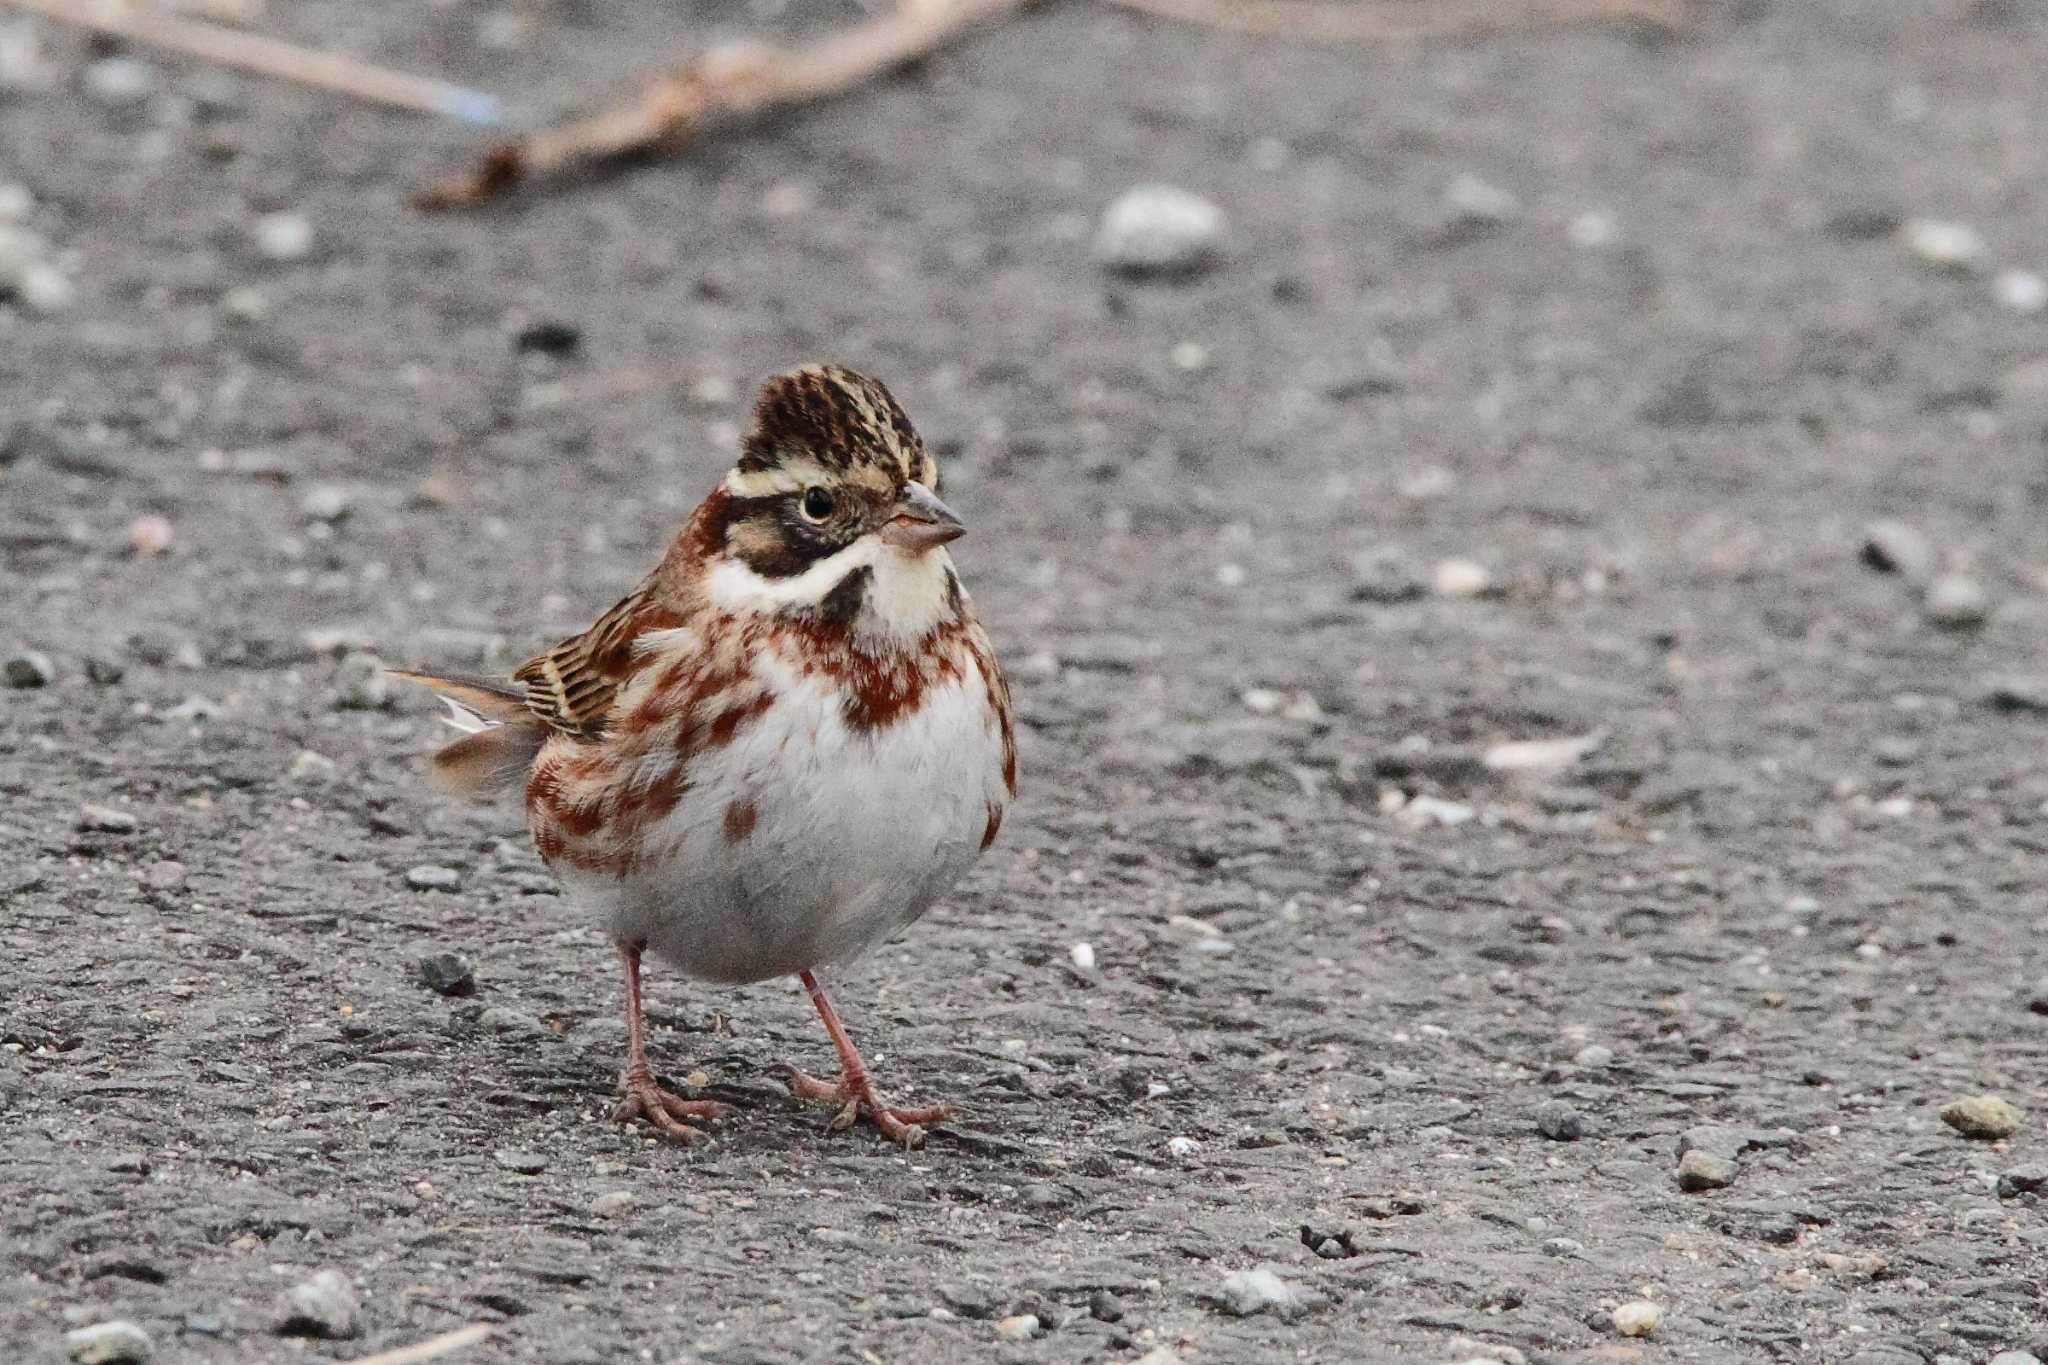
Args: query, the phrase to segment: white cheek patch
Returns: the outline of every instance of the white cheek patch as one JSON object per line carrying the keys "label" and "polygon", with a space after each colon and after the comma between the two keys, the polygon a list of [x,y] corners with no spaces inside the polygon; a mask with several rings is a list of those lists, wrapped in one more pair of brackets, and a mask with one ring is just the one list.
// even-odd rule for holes
{"label": "white cheek patch", "polygon": [[891,637],[908,642],[922,637],[948,616],[952,560],[942,548],[912,555],[885,544],[869,534],[798,574],[783,578],[765,578],[739,559],[723,557],[715,561],[708,579],[709,596],[714,607],[730,613],[771,615],[790,610],[816,609],[848,575],[866,569],[871,574],[861,613],[852,626],[856,635]]}

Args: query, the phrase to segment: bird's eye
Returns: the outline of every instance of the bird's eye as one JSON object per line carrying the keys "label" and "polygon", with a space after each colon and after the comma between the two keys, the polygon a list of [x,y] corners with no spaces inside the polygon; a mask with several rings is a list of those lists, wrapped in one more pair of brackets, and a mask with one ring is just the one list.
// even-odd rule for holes
{"label": "bird's eye", "polygon": [[832,494],[822,486],[813,486],[805,490],[800,504],[803,515],[808,519],[815,522],[822,522],[832,515],[836,504]]}

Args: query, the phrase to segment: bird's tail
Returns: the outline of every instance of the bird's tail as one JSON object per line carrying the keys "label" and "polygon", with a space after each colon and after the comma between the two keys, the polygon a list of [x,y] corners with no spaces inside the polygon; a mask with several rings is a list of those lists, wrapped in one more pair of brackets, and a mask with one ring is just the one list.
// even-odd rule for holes
{"label": "bird's tail", "polygon": [[445,721],[463,736],[440,749],[433,758],[428,779],[443,791],[470,796],[497,796],[523,785],[549,731],[527,706],[520,688],[492,680],[392,669],[392,676],[434,689],[450,707]]}

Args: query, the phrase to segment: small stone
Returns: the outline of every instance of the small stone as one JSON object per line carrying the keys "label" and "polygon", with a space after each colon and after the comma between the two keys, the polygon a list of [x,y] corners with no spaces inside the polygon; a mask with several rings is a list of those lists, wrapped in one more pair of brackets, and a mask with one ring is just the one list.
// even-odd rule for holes
{"label": "small stone", "polygon": [[1979,231],[1968,224],[1916,218],[1905,223],[1900,231],[1908,248],[1925,263],[1942,269],[1959,271],[1968,270],[1980,261],[1986,249],[1985,240]]}
{"label": "small stone", "polygon": [[313,250],[314,234],[312,224],[303,214],[291,211],[280,211],[262,215],[253,223],[251,231],[258,253],[266,260],[282,263],[301,261],[308,257]]}
{"label": "small stone", "polygon": [[228,1332],[226,1320],[222,1315],[210,1313],[192,1313],[186,1315],[182,1320],[183,1329],[190,1334],[212,1337],[222,1337]]}
{"label": "small stone", "polygon": [[76,285],[54,262],[43,260],[29,263],[19,273],[13,284],[14,294],[29,311],[46,315],[66,311],[76,299]]}
{"label": "small stone", "polygon": [[302,750],[294,758],[287,771],[288,778],[295,782],[315,784],[331,781],[339,772],[338,764],[331,758],[310,750]]}
{"label": "small stone", "polygon": [[1548,1100],[1538,1105],[1534,1117],[1536,1130],[1541,1136],[1554,1141],[1576,1141],[1584,1135],[1584,1119],[1573,1106],[1558,1100]]}
{"label": "small stone", "polygon": [[543,1027],[539,1022],[515,1009],[504,1006],[490,1006],[483,1009],[477,1019],[478,1026],[486,1031],[503,1035],[531,1035],[543,1032]]}
{"label": "small stone", "polygon": [[4,666],[4,673],[7,684],[16,690],[47,687],[55,678],[55,667],[48,655],[33,650],[21,652],[7,659]]}
{"label": "small stone", "polygon": [[1949,629],[1967,629],[1982,625],[1990,614],[1990,602],[1986,589],[1973,577],[1958,572],[1938,576],[1928,585],[1923,601],[1923,610],[1930,623]]}
{"label": "small stone", "polygon": [[1568,238],[1574,245],[1587,250],[1597,250],[1613,244],[1619,238],[1619,228],[1612,216],[1602,211],[1592,210],[1577,215],[1567,227]]}
{"label": "small stone", "polygon": [[1437,595],[1453,598],[1475,597],[1486,592],[1491,584],[1490,574],[1484,566],[1470,559],[1450,558],[1439,562],[1432,575],[1432,585]]}
{"label": "small stone", "polygon": [[1726,1188],[1734,1183],[1738,1172],[1737,1162],[1724,1157],[1696,1149],[1685,1152],[1678,1162],[1678,1184],[1683,1191],[1692,1192]]}
{"label": "small stone", "polygon": [[1036,1314],[1025,1313],[1004,1318],[997,1325],[997,1335],[1005,1341],[1027,1341],[1038,1337],[1042,1331],[1042,1323]]}
{"label": "small stone", "polygon": [[2033,1164],[2012,1168],[2000,1175],[1996,1187],[1998,1196],[2003,1199],[2011,1199],[2023,1194],[2039,1194],[2048,1195],[2048,1164]]}
{"label": "small stone", "polygon": [[82,831],[118,834],[127,834],[135,831],[138,823],[135,815],[117,808],[88,804],[81,808],[76,827]]}
{"label": "small stone", "polygon": [[1401,546],[1390,543],[1374,543],[1356,552],[1351,559],[1351,596],[1355,600],[1383,603],[1395,603],[1423,596],[1428,590],[1429,582],[1421,565]]}
{"label": "small stone", "polygon": [[1183,372],[1196,373],[1206,370],[1210,366],[1211,358],[1209,350],[1199,342],[1182,341],[1175,344],[1169,352],[1169,359],[1174,368]]}
{"label": "small stone", "polygon": [[381,710],[389,707],[392,701],[392,678],[383,661],[373,654],[351,653],[343,658],[336,671],[336,704],[344,709],[359,710]]}
{"label": "small stone", "polygon": [[347,1339],[360,1335],[362,1327],[356,1293],[347,1278],[334,1269],[325,1269],[285,1291],[281,1298],[274,1325],[276,1334],[334,1339]]}
{"label": "small stone", "polygon": [[125,677],[125,668],[118,660],[97,656],[87,657],[85,668],[88,679],[97,685],[106,686],[117,684]]}
{"label": "small stone", "polygon": [[1184,1358],[1174,1351],[1170,1346],[1160,1345],[1133,1361],[1130,1365],[1184,1365]]}
{"label": "small stone", "polygon": [[103,58],[88,65],[82,73],[82,83],[85,93],[97,102],[110,107],[130,106],[146,100],[155,90],[157,79],[155,69],[147,63],[130,58],[116,56]]}
{"label": "small stone", "polygon": [[1201,1143],[1192,1137],[1184,1136],[1176,1136],[1168,1139],[1165,1146],[1170,1155],[1180,1159],[1189,1159],[1201,1151]]}
{"label": "small stone", "polygon": [[566,357],[574,354],[582,345],[582,331],[573,324],[551,319],[543,319],[528,324],[517,333],[514,343],[516,352],[533,352],[556,357]]}
{"label": "small stone", "polygon": [[2048,713],[2048,675],[2007,675],[1993,679],[1987,689],[1987,699],[1996,708],[2003,711]]}
{"label": "small stone", "polygon": [[172,525],[168,519],[158,514],[144,514],[131,521],[128,533],[128,545],[137,554],[144,557],[151,557],[161,554],[171,546],[174,534]]}
{"label": "small stone", "polygon": [[2026,995],[2026,1007],[2029,1012],[2039,1015],[2048,1015],[2048,977],[2035,982]]}
{"label": "small stone", "polygon": [[1615,1330],[1624,1337],[1641,1338],[1650,1336],[1656,1332],[1662,1321],[1662,1309],[1655,1303],[1648,1301],[1635,1301],[1620,1305],[1612,1312],[1612,1319]]}
{"label": "small stone", "polygon": [[2038,314],[2048,307],[2048,279],[2036,272],[2024,269],[2009,269],[1999,273],[1994,282],[1994,296],[1999,305],[2013,312],[2025,315]]}
{"label": "small stone", "polygon": [[303,515],[312,520],[333,523],[344,520],[353,511],[353,502],[348,490],[338,485],[330,484],[315,484],[303,497],[300,504]]}
{"label": "small stone", "polygon": [[1462,1365],[1527,1365],[1527,1357],[1519,1349],[1508,1345],[1484,1342],[1464,1337],[1456,1337],[1447,1344],[1447,1353]]}
{"label": "small stone", "polygon": [[1227,222],[1221,209],[1204,198],[1173,185],[1139,185],[1111,203],[1103,215],[1093,246],[1098,260],[1111,269],[1134,274],[1182,274],[1196,272],[1214,264],[1221,256]]}
{"label": "small stone", "polygon": [[454,891],[459,889],[462,883],[462,876],[457,870],[443,866],[424,864],[409,868],[404,875],[408,886],[417,891]]}
{"label": "small stone", "polygon": [[1917,529],[1904,522],[1886,520],[1871,523],[1866,529],[1859,556],[1866,565],[1881,572],[1898,574],[1914,587],[1923,587],[1932,581],[1939,570],[1939,554],[1933,542]]}
{"label": "small stone", "polygon": [[2042,1365],[2041,1360],[2033,1353],[2023,1350],[2010,1350],[2001,1352],[1990,1358],[1988,1365]]}
{"label": "small stone", "polygon": [[1096,954],[1092,945],[1086,942],[1077,942],[1070,947],[1070,959],[1077,970],[1084,972],[1092,972],[1096,967]]}
{"label": "small stone", "polygon": [[522,1175],[538,1175],[545,1171],[547,1164],[546,1158],[538,1153],[524,1150],[502,1149],[494,1152],[493,1157],[495,1164],[502,1169]]}
{"label": "small stone", "polygon": [[1583,1069],[1592,1070],[1604,1069],[1613,1065],[1616,1055],[1610,1047],[1598,1044],[1589,1044],[1576,1052],[1572,1059],[1574,1065]]}
{"label": "small stone", "polygon": [[1995,1140],[2011,1136],[2020,1127],[2021,1115],[2012,1104],[2000,1097],[1988,1094],[1961,1098],[1940,1109],[1940,1118],[1961,1135],[1972,1139]]}
{"label": "small stone", "polygon": [[451,952],[422,957],[418,963],[419,976],[423,984],[438,994],[449,997],[473,996],[476,986],[472,966],[466,958]]}
{"label": "small stone", "polygon": [[1467,233],[1491,230],[1511,223],[1521,215],[1521,203],[1513,193],[1469,173],[1456,176],[1444,192],[1444,203],[1452,228]]}
{"label": "small stone", "polygon": [[1089,1311],[1091,1318],[1106,1323],[1116,1323],[1121,1321],[1126,1313],[1123,1305],[1116,1295],[1105,1289],[1098,1289],[1091,1294],[1089,1302]]}
{"label": "small stone", "polygon": [[161,892],[176,890],[184,885],[188,877],[188,869],[180,862],[168,859],[149,864],[143,871],[142,878],[144,885],[152,890]]}
{"label": "small stone", "polygon": [[1260,1267],[1233,1273],[1224,1280],[1216,1299],[1227,1313],[1241,1318],[1265,1312],[1287,1320],[1297,1316],[1313,1305],[1313,1296],[1290,1284],[1268,1267]]}
{"label": "small stone", "polygon": [[149,1336],[135,1323],[125,1320],[113,1320],[75,1329],[65,1334],[65,1344],[71,1360],[82,1365],[112,1365],[117,1362],[138,1363],[148,1361],[153,1354],[153,1344]]}
{"label": "small stone", "polygon": [[1482,764],[1488,771],[1542,775],[1553,775],[1563,772],[1597,750],[1606,741],[1603,733],[1577,736],[1505,742],[1488,749],[1482,757]]}
{"label": "small stone", "polygon": [[1404,803],[1397,815],[1401,823],[1417,829],[1430,825],[1452,828],[1462,825],[1476,818],[1478,811],[1470,805],[1423,794]]}
{"label": "small stone", "polygon": [[609,1218],[618,1216],[631,1207],[635,1201],[635,1193],[625,1190],[616,1190],[604,1193],[592,1200],[589,1206],[591,1213],[597,1216]]}

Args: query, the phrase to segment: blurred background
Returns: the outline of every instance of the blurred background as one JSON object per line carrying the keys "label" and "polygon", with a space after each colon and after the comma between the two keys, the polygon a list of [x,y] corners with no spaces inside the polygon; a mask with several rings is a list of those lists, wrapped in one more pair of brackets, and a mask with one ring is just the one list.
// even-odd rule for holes
{"label": "blurred background", "polygon": [[[18,1359],[67,1359],[66,1331],[127,1320],[172,1360],[360,1359],[480,1323],[496,1334],[462,1359],[573,1361],[1479,1359],[1938,1362],[2048,1349],[2038,1310],[2047,1021],[2048,467],[2048,10],[2011,0],[1696,0],[1669,22],[1589,5],[1359,3],[1369,31],[1310,42],[1288,6],[1185,6],[1226,27],[1095,0],[1017,6],[840,95],[712,124],[678,150],[536,177],[467,208],[416,207],[506,133],[59,22],[44,0],[0,11],[0,1130],[0,1337]],[[512,810],[454,806],[422,788],[432,708],[387,686],[384,664],[501,672],[590,620],[636,581],[728,464],[758,382],[815,359],[885,380],[935,447],[969,534],[956,556],[1017,689],[1025,797],[964,888],[848,978],[851,1022],[904,1100],[957,1095],[967,1115],[914,1158],[818,1126],[767,1074],[818,1047],[801,997],[652,980],[657,1064],[745,1107],[702,1152],[659,1149],[601,1120],[619,1034],[609,950],[554,893]],[[886,3],[214,2],[122,10],[266,39],[498,97],[516,132],[606,110],[722,42],[814,46],[892,19]],[[325,1269],[349,1292],[308,1319],[277,1297]]]}

